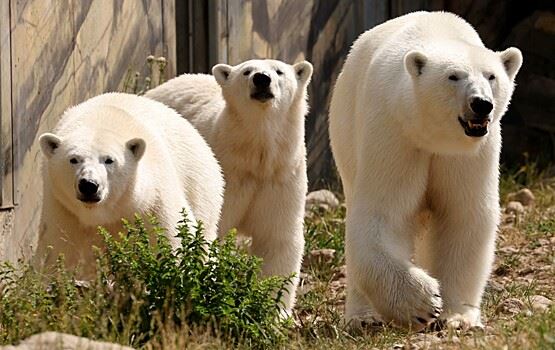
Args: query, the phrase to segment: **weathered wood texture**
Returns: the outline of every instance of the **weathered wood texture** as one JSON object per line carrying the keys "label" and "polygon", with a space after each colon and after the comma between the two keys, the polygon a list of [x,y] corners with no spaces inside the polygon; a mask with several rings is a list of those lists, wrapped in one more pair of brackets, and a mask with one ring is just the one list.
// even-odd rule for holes
{"label": "weathered wood texture", "polygon": [[[64,109],[100,93],[119,89],[129,67],[142,68],[147,54],[163,55],[169,58],[169,74],[175,74],[175,43],[174,0],[64,0],[54,1],[32,0],[2,0],[0,4],[0,45],[2,135],[0,142],[2,149],[2,207],[16,206],[12,212],[1,212],[0,260],[13,260],[22,256],[28,256],[37,238],[41,199],[40,160],[36,138],[41,133],[51,129]],[[8,195],[13,187],[13,199]]]}
{"label": "weathered wood texture", "polygon": [[492,0],[476,1],[470,0],[428,0],[427,8],[437,10],[442,9],[459,14],[475,27],[487,47],[497,50],[503,50],[511,46],[516,46],[523,52],[524,60],[523,66],[516,79],[517,87],[508,111],[503,120],[503,141],[502,161],[509,164],[520,164],[526,157],[535,160],[539,160],[543,163],[553,163],[555,159],[555,91],[555,3],[551,0],[526,1]]}
{"label": "weathered wood texture", "polygon": [[216,23],[217,33],[210,32],[212,42],[217,44],[212,54],[218,61],[233,64],[252,58],[275,58],[291,63],[305,58],[314,64],[314,75],[309,90],[311,111],[306,121],[306,136],[310,187],[314,188],[336,183],[336,177],[328,141],[327,114],[332,87],[352,43],[363,31],[387,20],[416,10],[445,10],[457,13],[474,25],[488,47],[500,50],[512,45],[519,47],[524,53],[525,64],[517,79],[518,86],[508,114],[504,119],[504,137],[503,160],[510,162],[521,160],[522,153],[527,151],[531,158],[543,157],[554,161],[555,149],[555,123],[552,117],[555,111],[555,57],[554,53],[555,16],[553,12],[553,1],[530,1],[488,0],[484,1],[464,0],[305,0],[211,0],[212,6],[219,9],[212,22]]}
{"label": "weathered wood texture", "polygon": [[272,58],[291,63],[306,59],[314,65],[314,74],[309,89],[311,111],[306,120],[309,176],[311,187],[321,186],[336,174],[332,166],[327,131],[327,112],[332,84],[339,72],[345,57],[352,42],[365,26],[364,20],[374,23],[386,17],[384,12],[379,14],[372,10],[385,11],[385,7],[380,8],[381,1],[371,1],[365,2],[346,0],[309,0],[305,1],[291,0],[243,0],[225,1],[221,0],[215,2],[220,11],[214,21],[219,31],[215,34],[218,44],[212,55],[232,65],[251,58]]}

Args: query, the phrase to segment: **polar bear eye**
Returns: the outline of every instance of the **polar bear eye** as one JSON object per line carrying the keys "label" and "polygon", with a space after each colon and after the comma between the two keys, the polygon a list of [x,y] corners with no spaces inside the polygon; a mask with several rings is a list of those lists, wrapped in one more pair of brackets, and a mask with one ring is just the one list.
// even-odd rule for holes
{"label": "polar bear eye", "polygon": [[488,80],[493,81],[491,80],[495,80],[495,75],[491,74],[488,78]]}
{"label": "polar bear eye", "polygon": [[245,76],[246,76],[250,75],[251,71],[250,70],[246,70],[243,74]]}
{"label": "polar bear eye", "polygon": [[113,159],[109,158],[106,158],[104,162],[105,164],[110,165],[108,164],[112,164],[114,163]]}
{"label": "polar bear eye", "polygon": [[452,81],[457,81],[460,79],[455,75],[453,74],[449,76],[448,79]]}
{"label": "polar bear eye", "polygon": [[282,71],[278,69],[277,71],[276,69],[276,73],[281,76],[282,74],[283,76],[283,72]]}
{"label": "polar bear eye", "polygon": [[70,163],[73,164],[77,164],[78,162],[77,158],[74,157],[70,159]]}

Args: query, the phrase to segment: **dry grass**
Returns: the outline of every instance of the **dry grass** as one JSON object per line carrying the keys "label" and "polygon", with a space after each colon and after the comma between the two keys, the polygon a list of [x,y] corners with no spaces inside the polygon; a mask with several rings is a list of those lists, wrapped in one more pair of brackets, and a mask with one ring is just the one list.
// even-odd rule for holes
{"label": "dry grass", "polygon": [[521,349],[555,349],[555,307],[551,306],[542,312],[534,301],[538,295],[553,299],[555,291],[555,179],[546,178],[532,165],[526,165],[510,175],[504,177],[501,186],[503,205],[507,203],[507,195],[520,189],[525,185],[532,190],[536,199],[534,205],[528,207],[520,214],[504,214],[497,242],[496,258],[492,275],[487,287],[482,308],[486,329],[462,332],[455,330],[430,331],[421,333],[412,333],[385,326],[365,330],[361,333],[355,334],[344,327],[342,321],[345,293],[345,285],[343,245],[344,225],[344,208],[320,215],[313,215],[307,220],[308,258],[312,249],[332,248],[336,250],[335,256],[325,263],[320,259],[310,259],[303,270],[303,283],[297,306],[297,320],[299,325],[290,348],[365,349]]}
{"label": "dry grass", "polygon": [[[501,186],[503,206],[507,204],[506,195],[525,186],[530,188],[536,197],[535,204],[526,208],[524,212],[517,215],[504,214],[498,237],[495,264],[482,307],[486,329],[462,332],[455,330],[430,331],[422,333],[407,332],[386,326],[365,329],[357,333],[346,328],[343,323],[345,292],[344,221],[345,207],[326,212],[313,211],[306,221],[306,234],[307,244],[297,305],[294,316],[295,324],[289,331],[287,343],[278,346],[285,349],[433,349],[555,349],[555,309],[553,305],[542,311],[533,301],[539,295],[555,299],[555,179],[546,178],[532,166],[527,166],[504,178]],[[185,326],[176,327],[165,322],[160,329],[159,335],[144,346],[149,349],[198,349],[249,348],[244,344],[230,344],[212,333],[190,329]]]}

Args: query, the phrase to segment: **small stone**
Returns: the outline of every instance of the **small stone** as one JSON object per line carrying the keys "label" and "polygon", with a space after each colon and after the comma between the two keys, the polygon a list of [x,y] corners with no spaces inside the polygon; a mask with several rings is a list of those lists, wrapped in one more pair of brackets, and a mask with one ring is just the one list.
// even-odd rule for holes
{"label": "small stone", "polygon": [[513,214],[517,215],[522,213],[526,210],[525,209],[522,203],[518,201],[511,201],[506,205],[505,212],[508,214]]}
{"label": "small stone", "polygon": [[333,249],[326,248],[328,249],[318,249],[310,251],[309,255],[305,258],[305,261],[309,264],[320,263],[318,264],[327,263],[331,263],[333,260],[335,256],[336,251]]}
{"label": "small stone", "polygon": [[514,193],[508,194],[507,198],[509,202],[514,201],[520,202],[524,207],[533,205],[535,201],[535,197],[529,189],[525,188],[523,189],[518,191]]}
{"label": "small stone", "polygon": [[515,254],[519,253],[519,249],[512,246],[506,246],[498,249],[498,251],[504,254]]}
{"label": "small stone", "polygon": [[499,293],[504,291],[504,286],[498,282],[497,282],[493,280],[489,280],[487,283],[486,287],[486,291],[490,292],[495,292]]}
{"label": "small stone", "polygon": [[453,335],[449,338],[449,342],[453,344],[460,344],[461,342],[459,337],[455,335]]}
{"label": "small stone", "polygon": [[519,276],[525,276],[533,273],[537,270],[531,267],[526,267],[518,271]]}
{"label": "small stone", "polygon": [[520,300],[516,298],[508,298],[498,305],[496,309],[496,313],[499,314],[501,313],[514,315],[519,314],[525,307],[525,303]]}
{"label": "small stone", "polygon": [[310,283],[304,283],[304,281],[301,281],[300,285],[298,287],[297,292],[297,296],[300,297],[306,294],[314,289],[314,284]]}
{"label": "small stone", "polygon": [[499,265],[493,272],[496,276],[504,276],[509,274],[511,270],[507,265],[503,264]]}
{"label": "small stone", "polygon": [[333,277],[335,279],[339,279],[346,278],[347,273],[346,266],[347,265],[343,265],[339,267],[338,266],[335,270],[334,269],[335,273]]}
{"label": "small stone", "polygon": [[305,210],[308,211],[314,207],[325,210],[325,211],[333,209],[339,207],[339,202],[337,198],[331,191],[327,190],[320,190],[314,191],[309,193],[306,198]]}
{"label": "small stone", "polygon": [[428,349],[432,348],[438,344],[442,342],[442,339],[432,334],[420,333],[410,339],[410,343],[405,345],[405,349]]}
{"label": "small stone", "polygon": [[539,295],[535,295],[531,297],[530,296],[530,301],[531,307],[534,312],[543,312],[547,310],[553,303],[553,301],[543,296]]}
{"label": "small stone", "polygon": [[64,349],[73,350],[80,349],[103,350],[132,350],[132,348],[112,343],[97,341],[68,334],[53,332],[44,332],[42,333],[36,334],[26,339],[17,346],[12,346],[0,347],[1,350],[23,350],[46,349]]}

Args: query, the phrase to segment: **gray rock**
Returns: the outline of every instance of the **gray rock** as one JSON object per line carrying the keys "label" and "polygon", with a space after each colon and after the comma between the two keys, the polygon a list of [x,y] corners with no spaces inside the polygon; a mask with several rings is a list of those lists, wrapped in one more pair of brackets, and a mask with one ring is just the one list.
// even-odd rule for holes
{"label": "gray rock", "polygon": [[316,207],[320,209],[327,210],[334,209],[339,206],[339,202],[337,198],[331,191],[323,189],[323,190],[314,191],[309,193],[306,198],[306,202],[305,209],[308,211],[313,208]]}
{"label": "gray rock", "polygon": [[79,350],[83,349],[90,350],[133,350],[133,348],[112,343],[96,341],[85,338],[63,333],[53,332],[44,332],[32,336],[22,341],[19,345],[13,346],[0,346],[0,350],[42,350],[46,349],[51,350]]}
{"label": "gray rock", "polygon": [[518,201],[511,201],[506,205],[505,212],[508,214],[513,214],[517,215],[522,213],[526,210],[525,209],[522,203]]}
{"label": "gray rock", "polygon": [[319,249],[310,251],[310,252],[306,258],[307,262],[307,263],[311,264],[316,263],[331,263],[333,260],[335,256],[336,251],[333,249],[326,248],[328,249]]}
{"label": "gray rock", "polygon": [[507,197],[508,201],[513,202],[513,201],[520,202],[524,207],[533,205],[535,201],[535,197],[529,189],[525,188],[523,189],[518,191],[514,193],[509,194]]}
{"label": "gray rock", "polygon": [[553,305],[553,301],[543,296],[539,295],[535,295],[531,297],[530,298],[530,302],[532,310],[532,311],[537,312],[543,312],[549,309],[550,306]]}
{"label": "gray rock", "polygon": [[496,309],[496,313],[500,314],[500,313],[504,314],[515,315],[520,313],[525,309],[525,305],[524,302],[516,298],[508,298],[498,305]]}

